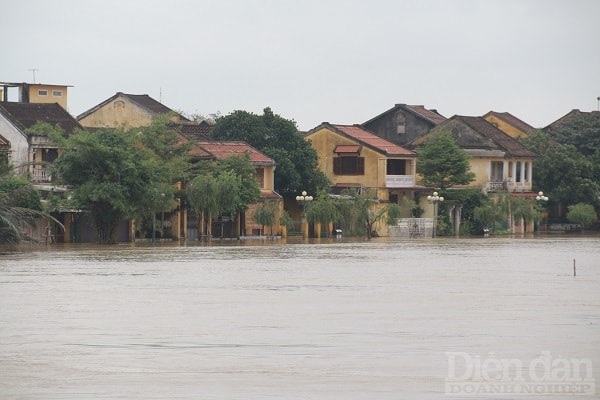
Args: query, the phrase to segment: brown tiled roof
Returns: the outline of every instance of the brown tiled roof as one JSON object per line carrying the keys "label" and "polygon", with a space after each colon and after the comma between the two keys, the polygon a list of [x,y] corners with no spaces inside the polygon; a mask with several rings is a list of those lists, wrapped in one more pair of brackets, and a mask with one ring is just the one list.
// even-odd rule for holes
{"label": "brown tiled roof", "polygon": [[514,139],[493,125],[482,117],[458,116],[454,116],[450,119],[460,121],[467,125],[479,134],[488,138],[511,155],[518,157],[536,157],[536,154],[524,146],[518,141]]}
{"label": "brown tiled roof", "polygon": [[203,121],[198,124],[179,124],[175,127],[179,132],[188,137],[197,140],[206,140],[210,138],[210,131],[212,127],[211,124],[205,121]]}
{"label": "brown tiled roof", "polygon": [[10,144],[8,140],[7,140],[2,136],[0,134],[0,150],[6,150],[10,148]]}
{"label": "brown tiled roof", "polygon": [[119,93],[123,96],[128,98],[132,101],[136,103],[140,106],[150,111],[155,114],[163,114],[168,113],[174,111],[146,94],[139,95],[131,94]]}
{"label": "brown tiled roof", "polygon": [[45,122],[54,125],[58,124],[68,135],[76,129],[83,129],[83,127],[63,108],[57,103],[30,103],[8,102],[0,102],[0,112],[19,129],[23,131],[33,126],[39,121]]}
{"label": "brown tiled roof", "polygon": [[[175,112],[173,110],[146,94],[139,95],[131,94],[126,94],[118,91],[117,93],[99,104],[77,116],[77,120],[80,120],[107,104],[112,102],[117,98],[121,96],[125,97],[139,106],[147,110],[151,113],[157,115]],[[181,120],[186,121],[190,120],[179,114],[178,114]]]}
{"label": "brown tiled roof", "polygon": [[363,123],[362,125],[369,125],[373,121],[378,119],[389,113],[395,112],[396,110],[401,109],[417,115],[418,116],[428,121],[433,125],[437,125],[446,120],[446,118],[434,110],[430,110],[426,109],[423,105],[418,105],[396,104],[395,106],[388,110]]}
{"label": "brown tiled roof", "polygon": [[483,116],[484,118],[489,115],[494,116],[502,120],[523,132],[527,134],[535,130],[535,128],[523,121],[518,118],[507,112],[499,112],[491,111]]}
{"label": "brown tiled roof", "polygon": [[253,164],[264,165],[275,165],[274,160],[268,157],[251,146],[243,142],[227,142],[205,141],[198,141],[197,144],[204,150],[211,154],[218,159],[224,159],[233,156],[241,156],[248,153]]}
{"label": "brown tiled roof", "polygon": [[405,105],[406,108],[437,125],[437,124],[441,123],[447,119],[436,112],[427,109],[422,105]]}
{"label": "brown tiled roof", "polygon": [[336,131],[341,133],[362,143],[375,150],[390,156],[415,156],[415,153],[398,145],[381,138],[366,130],[359,125],[330,125],[326,123],[325,124],[331,127]]}

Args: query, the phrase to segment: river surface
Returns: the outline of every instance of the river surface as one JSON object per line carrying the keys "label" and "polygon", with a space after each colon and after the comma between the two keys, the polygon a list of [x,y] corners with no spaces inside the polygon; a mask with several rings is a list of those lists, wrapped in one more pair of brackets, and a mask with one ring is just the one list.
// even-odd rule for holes
{"label": "river surface", "polygon": [[[350,240],[217,242],[213,244],[140,244],[97,247],[82,245],[57,245],[0,253],[0,399],[457,399],[446,384],[449,377],[478,383],[486,379],[496,383],[500,376],[490,373],[490,363],[511,360],[522,364],[526,384],[542,376],[542,383],[566,380],[564,374],[527,376],[531,363],[542,355],[553,362],[584,361],[595,369],[586,382],[596,383],[595,395],[583,397],[572,394],[530,395],[524,398],[599,398],[600,387],[600,293],[600,237],[573,236],[559,237],[394,240],[381,237],[368,242]],[[479,392],[465,398],[506,399],[516,396]],[[487,361],[484,378],[466,368],[477,364],[473,360]],[[462,363],[462,371],[452,370],[452,362]],[[572,373],[572,365],[562,366]]]}

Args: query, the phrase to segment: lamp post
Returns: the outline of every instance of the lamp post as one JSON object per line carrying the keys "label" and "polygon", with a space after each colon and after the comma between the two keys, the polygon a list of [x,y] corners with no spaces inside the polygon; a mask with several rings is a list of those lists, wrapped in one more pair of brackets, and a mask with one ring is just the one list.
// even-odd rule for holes
{"label": "lamp post", "polygon": [[296,196],[296,200],[298,204],[302,206],[302,218],[301,216],[302,231],[303,239],[307,237],[308,237],[308,227],[305,228],[306,223],[305,222],[305,210],[307,203],[313,201],[313,197],[308,195],[306,191],[302,191],[301,195]]}
{"label": "lamp post", "polygon": [[[541,208],[543,207],[542,205],[546,203],[549,199],[548,197],[544,195],[543,191],[540,191],[536,197],[536,200],[541,213]],[[539,221],[537,222],[538,226],[536,231],[539,233],[540,226]],[[540,216],[541,219],[541,214]]]}
{"label": "lamp post", "polygon": [[444,201],[444,197],[440,196],[439,196],[438,192],[433,192],[433,194],[427,196],[427,199],[430,204],[433,204],[433,221],[432,234],[432,238],[435,238],[436,234],[437,223],[438,209],[438,205],[439,203]]}

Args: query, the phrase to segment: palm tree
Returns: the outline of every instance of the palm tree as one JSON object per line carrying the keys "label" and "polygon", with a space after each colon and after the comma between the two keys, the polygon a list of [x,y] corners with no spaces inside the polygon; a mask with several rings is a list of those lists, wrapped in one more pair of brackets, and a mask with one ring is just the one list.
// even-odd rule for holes
{"label": "palm tree", "polygon": [[42,218],[56,223],[64,229],[60,222],[42,210],[38,194],[31,184],[25,181],[10,176],[11,168],[6,165],[0,168],[0,244],[14,245],[24,241],[31,240],[22,230],[27,225],[34,226],[36,218]]}

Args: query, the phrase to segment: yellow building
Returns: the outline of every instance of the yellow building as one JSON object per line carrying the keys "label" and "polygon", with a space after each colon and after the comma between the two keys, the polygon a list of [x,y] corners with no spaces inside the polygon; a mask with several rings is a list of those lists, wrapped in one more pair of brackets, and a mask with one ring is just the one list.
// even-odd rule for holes
{"label": "yellow building", "polygon": [[[480,188],[486,193],[494,193],[499,191],[506,190],[514,196],[535,198],[536,194],[532,192],[533,171],[532,164],[537,155],[519,142],[482,117],[459,116],[455,115],[434,128],[426,135],[413,142],[412,146],[416,147],[426,142],[430,137],[445,132],[450,133],[459,145],[469,156],[470,171],[475,174],[475,180],[465,187]],[[527,230],[532,230],[533,226],[520,228],[515,224],[512,231]]]}
{"label": "yellow building", "polygon": [[[264,203],[271,202],[276,210],[275,217],[275,221],[280,221],[283,211],[283,199],[274,189],[274,180],[275,164],[274,160],[265,155],[246,143],[234,141],[223,142],[209,141],[204,140],[196,142],[197,146],[209,154],[211,159],[216,161],[228,158],[234,156],[241,156],[248,155],[251,163],[255,166],[255,178],[259,184],[261,194],[261,198],[260,202]],[[278,222],[272,227],[263,227],[253,221],[253,216],[258,204],[251,204],[236,222],[240,224],[235,229],[231,230],[229,236],[233,237],[235,232],[239,232],[243,236],[278,235],[286,235],[285,227],[281,226]],[[204,228],[205,224],[200,223],[200,235],[206,235]],[[212,228],[213,236],[219,236],[215,234],[215,227]]]}
{"label": "yellow building", "polygon": [[66,110],[68,105],[68,88],[73,86],[67,85],[62,85],[35,83],[24,83],[0,82],[0,97],[4,102],[8,101],[9,92],[11,88],[16,88],[18,92],[18,102],[23,103],[41,103],[48,104],[57,103]]}
{"label": "yellow building", "polygon": [[[332,193],[340,193],[342,189],[353,188],[372,195],[381,202],[394,202],[402,205],[405,200],[412,200],[414,196],[414,191],[426,189],[415,184],[416,164],[416,154],[409,150],[375,135],[359,125],[336,125],[325,122],[309,131],[305,137],[317,152],[319,168],[329,179],[333,184]],[[387,226],[378,226],[378,233],[385,236],[387,232]]]}
{"label": "yellow building", "polygon": [[88,110],[77,116],[77,120],[82,126],[90,128],[122,128],[124,129],[149,125],[156,116],[167,114],[173,114],[172,119],[174,123],[185,124],[192,124],[193,122],[164,105],[146,94],[138,95],[117,92],[116,94]]}
{"label": "yellow building", "polygon": [[508,135],[515,139],[522,138],[526,138],[535,128],[511,114],[507,112],[500,112],[490,111],[483,116],[484,119]]}

